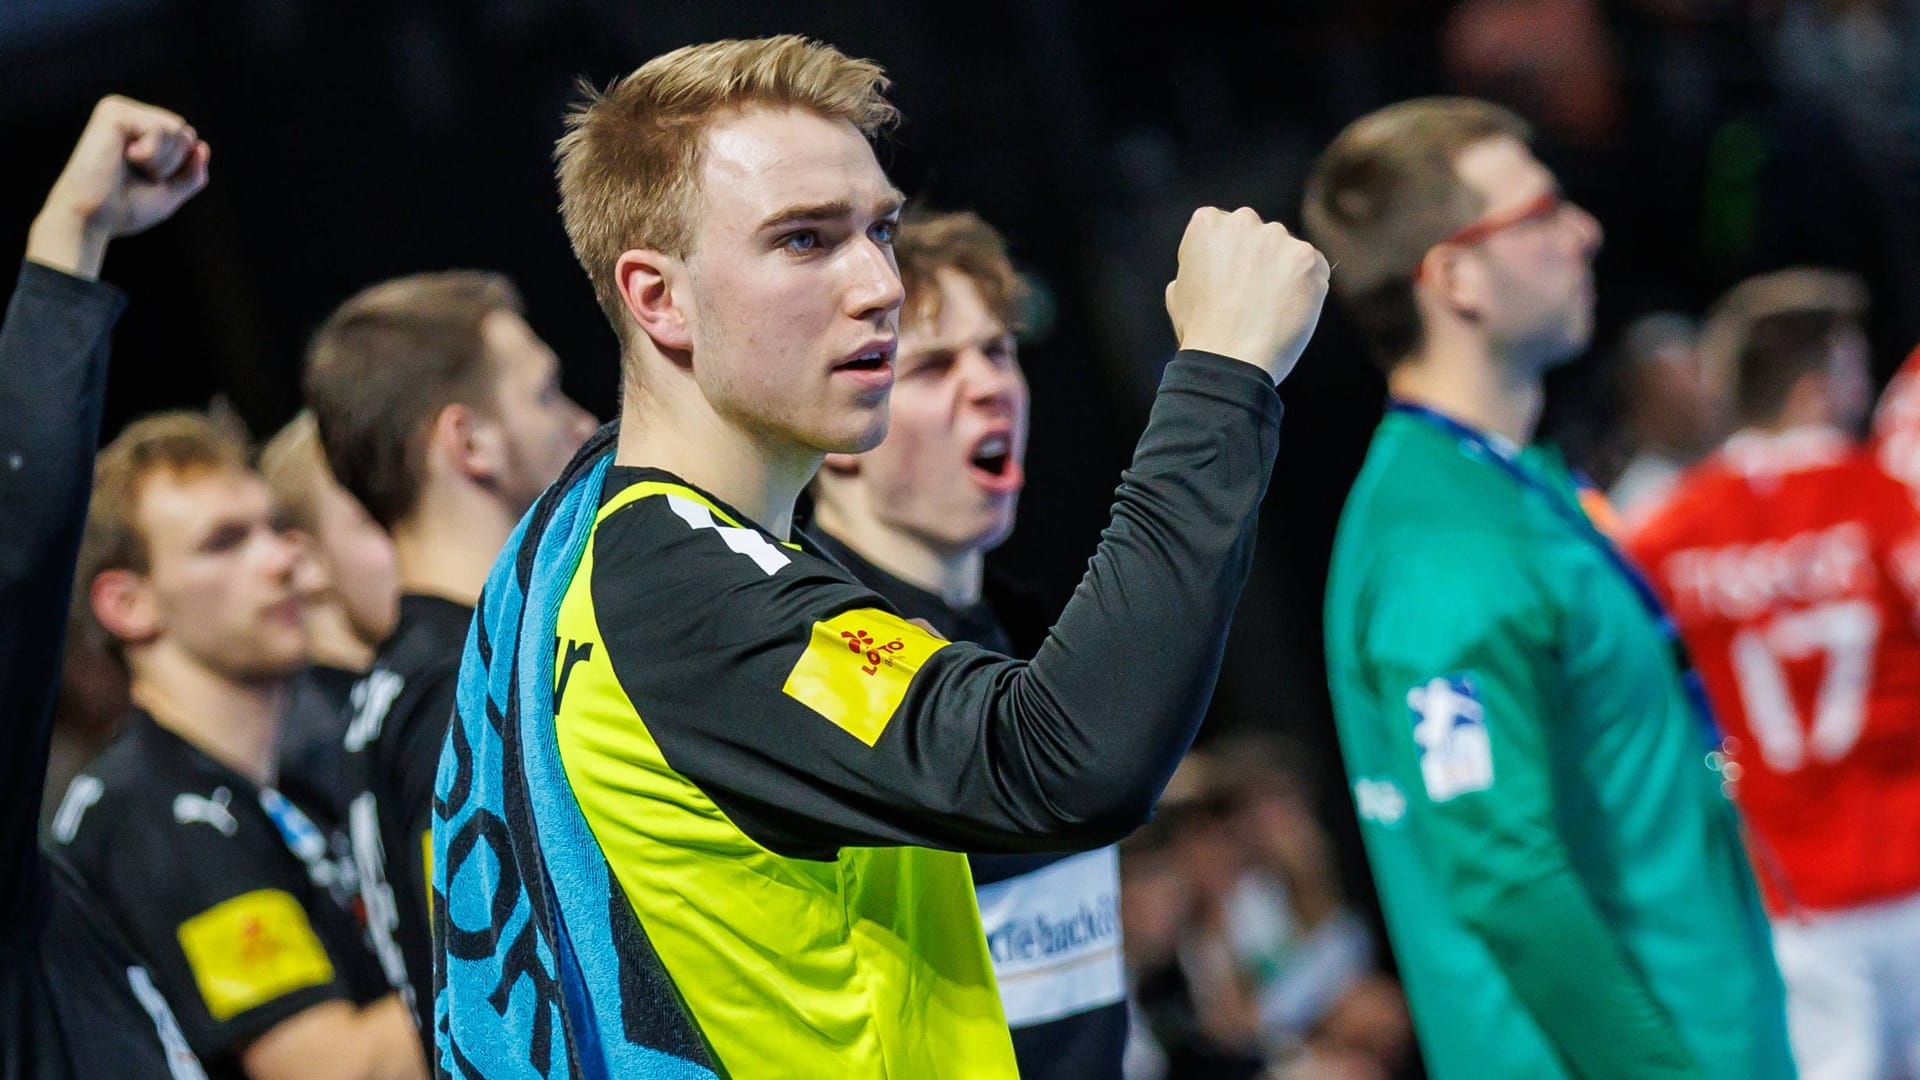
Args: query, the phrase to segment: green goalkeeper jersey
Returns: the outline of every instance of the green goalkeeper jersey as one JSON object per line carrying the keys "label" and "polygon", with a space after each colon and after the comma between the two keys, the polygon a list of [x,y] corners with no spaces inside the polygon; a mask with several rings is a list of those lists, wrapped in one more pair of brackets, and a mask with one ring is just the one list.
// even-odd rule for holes
{"label": "green goalkeeper jersey", "polygon": [[1706,1077],[1757,1080],[1792,1076],[1781,985],[1731,804],[1724,796],[1669,638],[1578,508],[1578,490],[1566,465],[1549,449],[1505,450],[1435,416],[1393,411],[1382,421],[1344,510],[1336,539],[1325,605],[1329,677],[1342,746],[1368,852],[1428,1069],[1437,1080]]}

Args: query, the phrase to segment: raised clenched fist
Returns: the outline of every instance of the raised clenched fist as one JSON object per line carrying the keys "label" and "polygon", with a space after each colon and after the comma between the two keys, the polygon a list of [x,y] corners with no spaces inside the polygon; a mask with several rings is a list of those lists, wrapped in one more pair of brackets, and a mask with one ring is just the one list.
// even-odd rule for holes
{"label": "raised clenched fist", "polygon": [[179,115],[116,95],[100,100],[31,230],[27,257],[77,276],[95,278],[108,240],[134,234],[166,220],[207,183],[210,148]]}
{"label": "raised clenched fist", "polygon": [[1242,208],[1231,213],[1208,207],[1195,211],[1180,244],[1178,274],[1166,289],[1166,304],[1180,348],[1208,351],[1262,367],[1277,385],[1291,371],[1315,329],[1328,288],[1329,272],[1326,260],[1312,245],[1292,235],[1282,224],[1264,222],[1252,209]]}

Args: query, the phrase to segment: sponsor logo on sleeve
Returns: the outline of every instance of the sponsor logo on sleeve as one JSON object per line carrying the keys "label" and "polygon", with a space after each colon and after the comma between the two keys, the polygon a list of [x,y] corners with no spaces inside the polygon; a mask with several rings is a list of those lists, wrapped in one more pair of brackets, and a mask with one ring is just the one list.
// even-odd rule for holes
{"label": "sponsor logo on sleeve", "polygon": [[905,620],[878,609],[856,609],[813,625],[806,648],[784,685],[783,691],[871,747],[875,745],[904,699],[912,677],[930,656],[950,643]]}
{"label": "sponsor logo on sleeve", "polygon": [[1414,742],[1428,796],[1435,802],[1444,802],[1464,794],[1485,790],[1493,784],[1494,772],[1483,706],[1470,679],[1464,675],[1437,676],[1410,690],[1406,697],[1412,720]]}
{"label": "sponsor logo on sleeve", "polygon": [[236,896],[188,919],[175,932],[212,1019],[223,1021],[295,991],[331,982],[335,971],[298,900],[283,890],[265,889]]}

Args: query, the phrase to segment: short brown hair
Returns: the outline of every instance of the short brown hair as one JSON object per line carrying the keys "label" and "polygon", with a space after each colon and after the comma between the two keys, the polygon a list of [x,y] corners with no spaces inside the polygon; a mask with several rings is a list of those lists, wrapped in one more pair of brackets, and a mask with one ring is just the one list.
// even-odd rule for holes
{"label": "short brown hair", "polygon": [[94,580],[104,571],[124,569],[144,574],[150,569],[150,552],[137,520],[143,489],[154,476],[163,475],[182,480],[225,469],[247,470],[246,444],[239,435],[201,412],[178,411],[156,414],[130,424],[100,452],[95,461],[93,483],[75,575],[74,628],[84,633],[104,634],[91,614],[89,598]]}
{"label": "short brown hair", "polygon": [[1786,406],[1795,384],[1808,374],[1824,370],[1836,332],[1852,318],[1851,314],[1829,309],[1806,309],[1768,314],[1753,321],[1747,329],[1735,364],[1734,401],[1736,419],[1743,425],[1765,424],[1777,419]]}
{"label": "short brown hair", "polygon": [[582,82],[583,100],[570,109],[555,153],[563,223],[574,250],[624,348],[629,339],[628,319],[615,276],[615,262],[624,251],[645,248],[681,256],[688,253],[694,233],[692,215],[707,128],[720,115],[758,105],[799,108],[851,124],[871,139],[898,121],[897,110],[882,96],[890,83],[877,63],[848,57],[831,47],[794,35],[689,46],[658,56],[602,91]]}
{"label": "short brown hair", "polygon": [[927,213],[916,210],[908,215],[896,234],[894,249],[907,301],[902,321],[932,321],[939,317],[942,300],[936,277],[942,270],[954,270],[973,284],[991,314],[1012,334],[1025,330],[1027,287],[1010,260],[1004,238],[994,227],[972,212]]}
{"label": "short brown hair", "polygon": [[1826,312],[1858,320],[1869,304],[1865,284],[1857,275],[1836,269],[1800,266],[1760,274],[1741,281],[1714,302],[1704,320],[1697,344],[1708,382],[1735,403],[1736,412],[1745,420],[1745,409],[1739,404],[1749,341],[1756,328],[1771,316],[1795,313]]}
{"label": "short brown hair", "polygon": [[1485,213],[1485,199],[1461,181],[1454,166],[1462,151],[1487,139],[1506,136],[1527,142],[1531,129],[1513,111],[1485,101],[1461,97],[1427,97],[1390,105],[1350,123],[1317,159],[1307,180],[1302,218],[1307,236],[1337,267],[1332,284],[1373,347],[1382,366],[1389,371],[1422,345],[1424,334],[1413,292],[1413,273],[1429,249]]}
{"label": "short brown hair", "polygon": [[487,363],[482,322],[495,311],[519,315],[524,310],[518,291],[505,276],[477,271],[450,271],[397,278],[369,287],[343,303],[316,332],[309,349],[304,388],[328,462],[338,483],[357,499],[381,526],[390,529],[415,509],[425,477],[425,442],[429,425],[446,405],[458,403],[485,410],[493,408],[492,367]]}

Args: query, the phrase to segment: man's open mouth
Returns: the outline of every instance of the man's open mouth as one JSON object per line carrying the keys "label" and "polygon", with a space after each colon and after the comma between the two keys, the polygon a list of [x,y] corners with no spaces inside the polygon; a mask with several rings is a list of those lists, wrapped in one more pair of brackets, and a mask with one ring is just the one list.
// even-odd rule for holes
{"label": "man's open mouth", "polygon": [[1010,434],[995,433],[984,437],[975,445],[968,458],[969,474],[976,484],[995,493],[1011,493],[1019,491],[1024,484],[1024,472],[1020,463],[1012,454],[1013,446]]}
{"label": "man's open mouth", "polygon": [[874,350],[861,354],[837,366],[841,370],[868,371],[884,370],[888,365],[890,358],[884,350]]}
{"label": "man's open mouth", "polygon": [[1012,462],[1011,453],[1011,440],[1005,435],[991,435],[981,441],[975,449],[969,460],[972,467],[995,476],[1003,476]]}

